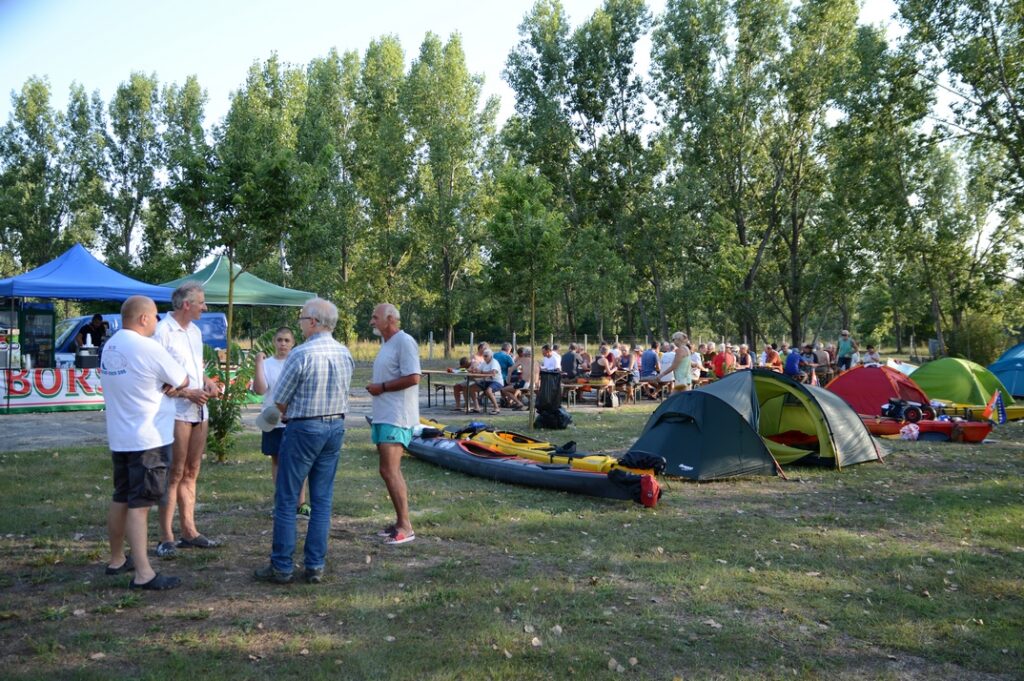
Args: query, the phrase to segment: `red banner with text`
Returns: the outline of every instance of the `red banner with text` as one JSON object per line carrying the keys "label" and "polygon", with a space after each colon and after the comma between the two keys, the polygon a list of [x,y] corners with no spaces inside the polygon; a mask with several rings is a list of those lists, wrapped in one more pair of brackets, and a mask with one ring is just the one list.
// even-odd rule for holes
{"label": "red banner with text", "polygon": [[0,369],[0,413],[20,413],[103,409],[104,402],[98,370],[83,368],[46,368],[42,369]]}

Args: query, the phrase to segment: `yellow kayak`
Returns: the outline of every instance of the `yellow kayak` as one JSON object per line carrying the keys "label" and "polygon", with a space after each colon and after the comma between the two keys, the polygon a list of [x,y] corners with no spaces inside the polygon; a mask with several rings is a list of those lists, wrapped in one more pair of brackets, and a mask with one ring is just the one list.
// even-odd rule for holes
{"label": "yellow kayak", "polygon": [[511,431],[489,428],[469,428],[462,430],[452,430],[435,420],[420,418],[421,424],[440,430],[447,438],[471,440],[506,454],[538,462],[570,466],[574,470],[605,473],[618,469],[637,474],[656,474],[662,472],[654,461],[646,469],[622,465],[614,456],[591,454],[577,454],[573,448],[567,451],[559,448],[549,442]]}
{"label": "yellow kayak", "polygon": [[[982,415],[986,408],[986,405],[972,405],[944,402],[943,411],[950,416],[960,416],[972,420],[980,420]],[[1012,421],[1024,419],[1024,404],[1014,404],[1009,406],[1005,406],[1007,421]],[[994,413],[988,418],[994,421],[998,419]]]}

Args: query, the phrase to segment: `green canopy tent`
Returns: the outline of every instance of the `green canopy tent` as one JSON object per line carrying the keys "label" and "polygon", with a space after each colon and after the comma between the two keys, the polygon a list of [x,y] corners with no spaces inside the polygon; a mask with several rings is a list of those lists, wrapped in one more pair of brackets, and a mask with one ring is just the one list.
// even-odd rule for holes
{"label": "green canopy tent", "polygon": [[[314,293],[287,288],[270,283],[246,272],[239,274],[241,267],[236,264],[231,269],[237,276],[234,283],[233,304],[243,306],[289,306],[300,307],[311,298],[315,297]],[[207,304],[228,305],[229,277],[229,262],[226,256],[220,255],[212,263],[194,273],[160,285],[172,289],[188,282],[194,281],[203,285]]]}

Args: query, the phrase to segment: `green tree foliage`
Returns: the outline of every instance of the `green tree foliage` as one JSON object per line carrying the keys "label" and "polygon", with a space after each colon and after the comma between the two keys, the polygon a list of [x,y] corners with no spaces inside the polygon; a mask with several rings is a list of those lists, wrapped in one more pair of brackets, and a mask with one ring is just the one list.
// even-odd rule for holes
{"label": "green tree foliage", "polygon": [[102,218],[105,200],[104,115],[98,95],[88,98],[80,85],[71,86],[67,113],[55,112],[50,105],[50,87],[45,79],[32,78],[27,81],[19,92],[12,95],[12,115],[0,133],[0,266],[6,275],[33,268],[52,259],[77,242],[93,245]]}
{"label": "green tree foliage", "polygon": [[145,235],[140,275],[152,281],[167,281],[195,271],[209,249],[209,231],[207,227],[214,219],[214,190],[213,186],[214,150],[204,126],[207,97],[195,77],[191,75],[182,86],[171,84],[163,89],[161,117],[163,125],[161,149],[161,164],[166,174],[166,180],[150,206],[151,214],[145,225]]}
{"label": "green tree foliage", "polygon": [[416,244],[409,225],[410,187],[413,177],[413,152],[412,135],[401,106],[401,95],[405,82],[403,49],[396,37],[388,36],[371,42],[363,60],[361,73],[355,90],[354,123],[353,180],[366,206],[366,229],[360,233],[359,246],[353,255],[358,281],[358,296],[363,300],[386,300],[397,304],[416,299],[420,293],[410,275]]}
{"label": "green tree foliage", "polygon": [[[252,65],[222,121],[205,120],[206,96],[196,78],[158,88],[156,75],[132,73],[107,105],[76,84],[64,110],[55,111],[46,79],[31,78],[12,96],[13,112],[0,133],[0,274],[11,274],[47,261],[77,241],[106,250],[109,264],[155,282],[192,271],[212,250],[276,283],[317,292],[339,303],[343,338],[367,332],[361,321],[380,299],[402,305],[405,324],[421,336],[439,330],[449,350],[457,332],[534,329],[562,337],[667,335],[676,328],[717,340],[830,340],[840,328],[897,348],[933,335],[957,352],[979,356],[975,321],[988,314],[991,329],[1021,327],[1024,255],[1021,227],[1020,2],[900,0],[906,35],[890,44],[881,28],[857,26],[855,0],[670,0],[656,18],[641,0],[608,0],[573,24],[558,0],[538,0],[526,14],[503,73],[514,93],[514,115],[495,133],[496,102],[481,101],[481,84],[456,35],[446,41],[428,32],[410,65],[393,35],[372,40],[363,54],[330,52],[301,66],[284,65],[275,55]],[[936,90],[957,93],[950,119],[936,126]],[[651,45],[650,73],[637,67]],[[280,320],[277,313],[264,312],[260,324]]]}
{"label": "green tree foliage", "polygon": [[[472,75],[467,68],[459,36],[454,36],[444,45],[436,35],[428,34],[421,47],[419,57],[413,62],[403,95],[405,107],[417,149],[417,169],[413,188],[415,204],[413,215],[421,247],[433,257],[423,258],[426,279],[424,291],[437,293],[438,318],[444,333],[444,354],[448,358],[454,342],[454,330],[467,297],[457,295],[457,286],[480,270],[483,229],[483,151],[493,134],[498,101],[490,100],[480,109],[481,77]],[[429,294],[422,302],[430,304],[435,302]],[[470,294],[473,288],[464,286],[462,290]]]}
{"label": "green tree foliage", "polygon": [[1000,165],[1004,170],[1001,191],[1015,202],[1018,209],[1024,206],[1024,27],[1024,8],[1019,0],[899,0],[898,7],[904,25],[908,28],[911,42],[926,67],[925,76],[935,78],[940,71],[948,75],[951,85],[942,87],[957,97],[951,105],[955,135],[965,131],[972,138],[986,145],[994,142],[1004,149]]}
{"label": "green tree foliage", "polygon": [[304,185],[303,194],[306,198],[296,214],[294,226],[287,234],[284,242],[292,278],[279,283],[306,290],[314,290],[337,303],[340,316],[338,330],[343,338],[350,339],[355,325],[355,312],[359,299],[352,285],[353,253],[365,227],[365,219],[353,177],[355,143],[353,134],[355,94],[360,68],[358,55],[352,51],[341,56],[333,51],[326,58],[313,60],[308,68],[306,99],[298,125],[296,148]]}
{"label": "green tree foliage", "polygon": [[[499,172],[492,216],[488,224],[489,250],[492,261],[489,270],[496,303],[520,312],[529,322],[530,346],[536,348],[536,323],[538,302],[544,304],[553,298],[558,285],[557,273],[564,240],[566,221],[562,214],[549,208],[554,198],[551,185],[537,169],[528,167],[522,169],[509,164]],[[532,429],[534,404],[531,400],[530,421]],[[532,353],[539,362],[539,352]]]}
{"label": "green tree foliage", "polygon": [[155,171],[160,157],[159,114],[159,91],[156,76],[133,72],[128,81],[119,85],[109,106],[110,130],[107,141],[107,152],[110,160],[109,181],[109,203],[102,229],[108,264],[122,271],[130,271],[137,263],[133,256],[137,249],[136,243],[148,203],[155,198],[159,186]]}

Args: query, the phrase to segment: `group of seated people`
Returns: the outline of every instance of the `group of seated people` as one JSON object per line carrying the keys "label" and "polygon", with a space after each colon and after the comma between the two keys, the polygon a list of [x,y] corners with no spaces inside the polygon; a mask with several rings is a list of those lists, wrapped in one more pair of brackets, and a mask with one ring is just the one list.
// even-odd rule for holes
{"label": "group of seated people", "polygon": [[[837,359],[835,345],[807,344],[800,350],[790,348],[788,343],[766,343],[761,354],[754,355],[747,344],[701,342],[694,347],[685,334],[677,332],[671,341],[653,341],[646,350],[635,344],[601,342],[595,355],[591,356],[582,344],[571,343],[563,354],[558,344],[543,344],[540,362],[534,362],[530,348],[520,347],[512,354],[512,344],[505,342],[497,353],[485,342],[478,343],[474,357],[461,357],[458,368],[449,371],[476,375],[476,380],[453,386],[456,411],[463,411],[463,399],[471,413],[477,413],[489,403],[495,414],[500,414],[500,404],[518,411],[525,408],[524,399],[539,382],[539,371],[560,372],[564,382],[598,388],[598,398],[604,390],[633,391],[652,399],[660,398],[664,390],[685,390],[736,371],[757,367],[770,369],[807,383],[825,383],[835,372]],[[881,363],[881,358],[873,346],[868,344],[866,351],[859,353],[854,364]],[[677,357],[682,353],[682,359],[689,357],[689,370]],[[686,375],[680,375],[681,365]]]}
{"label": "group of seated people", "polygon": [[[537,384],[542,366],[534,362],[529,348],[519,347],[514,358],[510,353],[512,347],[510,343],[503,343],[499,352],[495,353],[486,342],[478,343],[474,357],[460,357],[458,369],[450,370],[454,373],[466,373],[477,375],[477,379],[466,384],[457,383],[453,387],[455,411],[462,411],[464,399],[471,413],[479,413],[490,402],[494,414],[500,414],[499,401],[515,410],[524,409],[522,398],[524,390],[528,392]],[[551,349],[544,345],[547,352]]]}
{"label": "group of seated people", "polygon": [[[827,383],[841,368],[837,355],[836,346],[830,343],[823,348],[820,342],[815,344],[807,343],[801,349],[791,348],[783,342],[778,352],[782,365],[781,372],[801,382],[818,385]],[[850,368],[861,365],[881,364],[881,356],[873,345],[869,344],[863,352],[854,352],[849,364]],[[766,346],[766,351],[774,349],[774,344]],[[781,371],[773,366],[774,370]]]}

